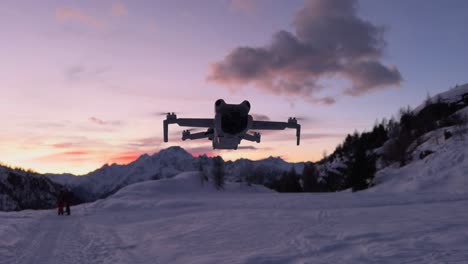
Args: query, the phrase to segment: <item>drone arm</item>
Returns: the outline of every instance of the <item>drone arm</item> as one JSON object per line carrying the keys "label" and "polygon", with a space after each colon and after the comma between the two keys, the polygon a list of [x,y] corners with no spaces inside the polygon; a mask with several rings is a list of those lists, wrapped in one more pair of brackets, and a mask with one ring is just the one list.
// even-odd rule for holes
{"label": "drone arm", "polygon": [[287,126],[288,123],[284,122],[265,121],[253,121],[251,129],[256,130],[283,130],[288,127]]}
{"label": "drone arm", "polygon": [[210,128],[214,126],[214,120],[212,119],[198,118],[177,118],[177,116],[173,113],[168,113],[166,118],[163,122],[163,124],[164,142],[168,142],[168,128],[169,124],[178,124],[179,126],[198,127]]}
{"label": "drone arm", "polygon": [[205,138],[209,138],[213,136],[213,132],[211,131],[210,133],[210,128],[208,131],[204,132],[200,132],[191,134],[189,130],[187,130],[183,131],[182,136],[182,140],[184,140],[184,141],[188,139],[193,140]]}
{"label": "drone arm", "polygon": [[214,126],[214,121],[213,119],[197,118],[178,118],[174,123],[178,124],[180,126],[194,127],[198,127],[209,128]]}
{"label": "drone arm", "polygon": [[301,144],[300,143],[300,137],[301,125],[296,122],[298,121],[294,118],[290,118],[287,122],[264,121],[253,121],[252,125],[250,129],[257,130],[283,130],[287,128],[296,128],[297,145]]}

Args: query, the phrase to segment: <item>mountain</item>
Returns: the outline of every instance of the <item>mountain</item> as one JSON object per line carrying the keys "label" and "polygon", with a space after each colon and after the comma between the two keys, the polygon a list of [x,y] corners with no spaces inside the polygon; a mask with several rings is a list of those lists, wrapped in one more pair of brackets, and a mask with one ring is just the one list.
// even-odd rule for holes
{"label": "mountain", "polygon": [[[69,174],[50,174],[46,175],[53,181],[66,186],[71,189],[82,199],[86,201],[92,201],[109,196],[125,186],[144,181],[171,178],[182,172],[193,171],[197,171],[201,167],[208,176],[211,172],[211,167],[212,159],[206,156],[195,157],[180,147],[176,146],[163,149],[151,156],[146,154],[143,155],[133,162],[126,165],[106,165],[84,176],[76,176]],[[249,170],[262,173],[262,180],[255,183],[263,184],[280,176],[283,171],[288,171],[293,165],[298,171],[302,170],[302,163],[293,164],[285,161],[280,158],[275,158],[271,157],[263,160],[255,161],[243,159],[232,161],[227,161],[225,164],[226,180],[231,182],[242,181],[241,176],[248,165]]]}
{"label": "mountain", "polygon": [[170,147],[159,152],[151,156],[145,154],[141,156],[136,160],[127,165],[107,164],[100,168],[83,176],[76,176],[68,174],[64,175],[60,175],[48,174],[47,176],[53,181],[62,184],[71,188],[74,192],[85,200],[90,201],[105,197],[125,186],[138,182],[172,177],[181,172],[196,170],[196,159],[190,154],[180,147]]}

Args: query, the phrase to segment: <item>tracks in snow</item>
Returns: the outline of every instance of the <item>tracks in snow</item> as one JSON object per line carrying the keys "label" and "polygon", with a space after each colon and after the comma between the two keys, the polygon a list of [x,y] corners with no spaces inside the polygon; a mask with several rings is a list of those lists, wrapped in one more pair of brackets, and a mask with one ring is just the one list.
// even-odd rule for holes
{"label": "tracks in snow", "polygon": [[133,245],[124,245],[123,240],[113,231],[109,228],[99,225],[93,225],[87,222],[82,211],[69,216],[57,216],[54,211],[49,211],[40,217],[29,226],[27,230],[23,230],[24,234],[23,239],[9,248],[9,254],[0,258],[0,264],[25,264],[46,263],[51,264],[104,263],[143,263],[137,256],[128,251]]}

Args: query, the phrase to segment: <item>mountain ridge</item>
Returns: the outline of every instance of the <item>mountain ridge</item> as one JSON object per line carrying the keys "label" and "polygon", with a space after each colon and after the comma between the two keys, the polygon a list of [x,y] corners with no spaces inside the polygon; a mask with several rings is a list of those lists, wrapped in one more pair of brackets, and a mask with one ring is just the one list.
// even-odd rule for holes
{"label": "mountain ridge", "polygon": [[[53,181],[63,185],[75,191],[83,199],[89,201],[106,197],[123,187],[131,184],[143,181],[169,178],[173,177],[182,172],[193,171],[198,171],[201,165],[206,173],[210,173],[212,158],[205,156],[194,157],[188,152],[180,146],[173,146],[162,150],[152,155],[144,154],[131,163],[125,165],[113,164],[106,164],[99,168],[85,175],[79,176],[75,176],[71,174],[45,174]],[[245,166],[252,166],[265,172],[265,181],[273,180],[280,176],[283,171],[287,171],[293,167],[297,170],[301,170],[304,163],[289,163],[278,157],[270,157],[265,159],[254,161],[246,159],[239,159],[235,161],[225,161],[226,180],[235,182],[241,180],[240,175]]]}

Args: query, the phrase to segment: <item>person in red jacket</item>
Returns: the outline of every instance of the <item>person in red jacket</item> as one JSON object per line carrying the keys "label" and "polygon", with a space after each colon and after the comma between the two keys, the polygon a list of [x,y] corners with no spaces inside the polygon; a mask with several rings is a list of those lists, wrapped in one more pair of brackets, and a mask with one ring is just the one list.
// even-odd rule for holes
{"label": "person in red jacket", "polygon": [[58,214],[59,215],[63,215],[64,213],[64,206],[65,204],[64,197],[65,199],[63,191],[60,191],[60,192],[57,198]]}

